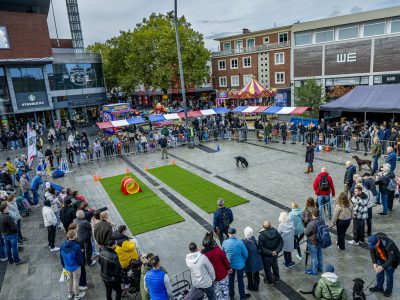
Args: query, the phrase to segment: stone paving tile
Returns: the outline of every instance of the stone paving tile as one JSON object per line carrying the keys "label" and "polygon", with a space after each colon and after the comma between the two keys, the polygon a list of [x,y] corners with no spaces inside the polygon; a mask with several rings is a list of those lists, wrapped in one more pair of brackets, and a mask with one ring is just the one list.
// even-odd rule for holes
{"label": "stone paving tile", "polygon": [[[296,199],[302,206],[308,195],[312,195],[312,183],[316,174],[304,175],[304,148],[300,145],[268,145],[275,150],[244,143],[219,142],[206,144],[211,150],[220,145],[221,152],[207,153],[199,149],[176,148],[170,152],[178,157],[177,162],[188,170],[205,178],[248,199],[249,203],[233,208],[235,219],[234,224],[241,238],[244,226],[251,226],[256,232],[261,226],[263,219],[268,218],[276,225],[280,209],[262,200],[215,177],[218,175],[287,206]],[[12,266],[8,267],[0,294],[0,299],[66,299],[66,285],[58,282],[61,271],[58,254],[50,254],[46,246],[47,233],[43,227],[40,210],[35,208],[31,216],[23,220],[23,232],[30,240],[26,242],[21,257],[29,257],[29,263],[20,267]],[[139,174],[135,174],[169,205],[185,218],[183,222],[142,234],[137,236],[141,251],[158,253],[170,275],[186,270],[184,260],[189,242],[194,241],[200,244],[205,231],[203,227],[196,222],[161,192],[159,188],[164,188],[208,222],[212,223],[212,214],[207,214],[192,203],[153,177],[160,185],[155,188]],[[91,176],[96,174],[104,177],[122,174],[128,166],[122,159],[115,158],[108,161],[101,161],[76,167],[73,173],[56,182],[65,187],[71,186],[83,193],[96,209],[108,205],[111,220],[118,225],[124,223],[99,182],[94,183]],[[348,245],[345,253],[338,253],[334,247],[324,250],[324,264],[333,263],[346,286],[350,290],[354,277],[363,277],[368,284],[374,278],[368,253],[365,249]],[[319,170],[323,166],[327,167],[333,178],[338,191],[343,189],[342,182],[344,171],[343,163],[352,156],[339,152],[316,153],[315,170]],[[374,208],[373,232],[385,231],[400,245],[400,235],[396,225],[400,216],[397,200],[394,211],[387,218],[377,215],[381,207]],[[295,290],[311,288],[316,279],[303,275],[304,266],[298,263],[293,270],[287,271],[281,268],[281,278]],[[86,299],[105,299],[105,291],[99,275],[99,266],[87,268],[89,289]],[[161,160],[159,153],[129,157],[129,161],[142,170],[147,164],[150,168],[167,164],[167,160]],[[261,284],[260,293],[252,293],[255,299],[288,299],[278,289]],[[251,165],[248,169],[237,168],[232,157],[239,154],[246,157]],[[193,166],[180,161],[180,157],[209,171],[209,175]],[[61,243],[64,235],[57,230],[57,244]],[[400,286],[395,286],[394,296],[400,297]],[[384,299],[379,295],[372,295],[367,299]],[[312,299],[305,295],[304,299]]]}

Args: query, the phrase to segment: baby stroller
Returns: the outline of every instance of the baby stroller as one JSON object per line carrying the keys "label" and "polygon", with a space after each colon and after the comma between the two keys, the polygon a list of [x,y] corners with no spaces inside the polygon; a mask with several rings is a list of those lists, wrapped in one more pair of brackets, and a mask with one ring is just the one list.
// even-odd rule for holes
{"label": "baby stroller", "polygon": [[123,289],[122,296],[123,297],[127,297],[128,293],[133,295],[135,300],[138,295],[140,291],[140,290],[141,268],[142,264],[141,260],[133,260],[128,268],[126,272],[123,272],[123,280],[124,284],[129,284],[129,287]]}
{"label": "baby stroller", "polygon": [[21,196],[20,196],[16,198],[16,201],[20,215],[28,217],[31,211],[29,202]]}

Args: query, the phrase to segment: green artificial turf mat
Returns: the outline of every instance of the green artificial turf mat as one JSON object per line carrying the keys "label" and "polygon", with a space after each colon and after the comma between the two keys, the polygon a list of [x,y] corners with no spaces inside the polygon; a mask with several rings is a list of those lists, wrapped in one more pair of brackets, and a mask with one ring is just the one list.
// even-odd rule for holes
{"label": "green artificial turf mat", "polygon": [[223,188],[200,177],[176,165],[165,166],[152,169],[149,169],[149,172],[170,187],[208,213],[214,212],[217,207],[217,200],[220,198],[224,198],[226,207],[231,207],[243,204],[249,201]]}
{"label": "green artificial turf mat", "polygon": [[[100,180],[103,187],[121,215],[126,224],[133,234],[139,234],[163,227],[183,221],[185,220],[148,187],[131,173],[105,178]],[[120,189],[121,180],[126,176],[131,176],[139,185],[143,191],[132,195],[124,195]]]}

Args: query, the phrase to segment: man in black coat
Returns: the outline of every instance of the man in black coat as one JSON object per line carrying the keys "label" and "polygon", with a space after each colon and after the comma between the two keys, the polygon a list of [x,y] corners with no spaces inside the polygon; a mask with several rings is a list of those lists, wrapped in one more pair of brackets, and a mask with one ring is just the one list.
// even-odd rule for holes
{"label": "man in black coat", "polygon": [[[371,259],[373,264],[374,269],[377,273],[376,280],[376,286],[369,289],[372,292],[383,292],[385,297],[389,297],[392,295],[393,285],[393,277],[395,269],[399,266],[400,262],[400,253],[399,249],[395,243],[386,234],[382,233],[378,233],[369,237],[368,242],[368,247],[370,250]],[[386,276],[386,291],[383,287],[385,278]]]}
{"label": "man in black coat", "polygon": [[121,277],[122,273],[120,264],[118,258],[118,256],[114,250],[116,246],[115,240],[109,240],[106,246],[100,253],[98,260],[101,267],[101,276],[105,285],[106,289],[106,293],[107,299],[112,299],[112,291],[114,290],[116,293],[116,299],[121,299],[122,292],[121,285]]}
{"label": "man in black coat", "polygon": [[72,202],[69,196],[68,195],[65,199],[64,204],[65,202],[65,207],[61,209],[60,214],[60,219],[63,225],[64,229],[68,232],[68,228],[75,218],[75,211],[73,207],[72,206]]}
{"label": "man in black coat", "polygon": [[354,179],[353,181],[353,176],[355,175],[357,171],[355,166],[353,165],[351,161],[346,161],[345,166],[346,164],[346,170],[344,178],[344,191],[347,195],[352,186]]}
{"label": "man in black coat", "polygon": [[[258,240],[258,245],[261,255],[263,259],[264,269],[266,278],[263,281],[269,284],[273,285],[279,282],[279,278],[278,255],[282,250],[283,246],[283,240],[281,236],[276,229],[272,227],[270,221],[265,220],[263,225],[263,229],[260,234]],[[272,273],[270,272],[272,267]]]}
{"label": "man in black coat", "polygon": [[100,213],[100,217],[101,221],[94,226],[94,237],[97,243],[101,248],[105,248],[108,243],[112,238],[112,226],[108,220],[108,212],[104,211]]}

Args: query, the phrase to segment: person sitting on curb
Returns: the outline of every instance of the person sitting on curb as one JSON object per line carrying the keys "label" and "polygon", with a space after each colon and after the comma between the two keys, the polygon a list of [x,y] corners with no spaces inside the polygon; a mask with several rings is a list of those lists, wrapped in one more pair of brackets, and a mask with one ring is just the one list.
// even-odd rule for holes
{"label": "person sitting on curb", "polygon": [[346,291],[340,282],[337,275],[334,272],[334,267],[330,264],[326,266],[325,273],[323,273],[318,281],[317,285],[314,292],[314,297],[317,299],[327,299],[344,300],[348,300]]}

